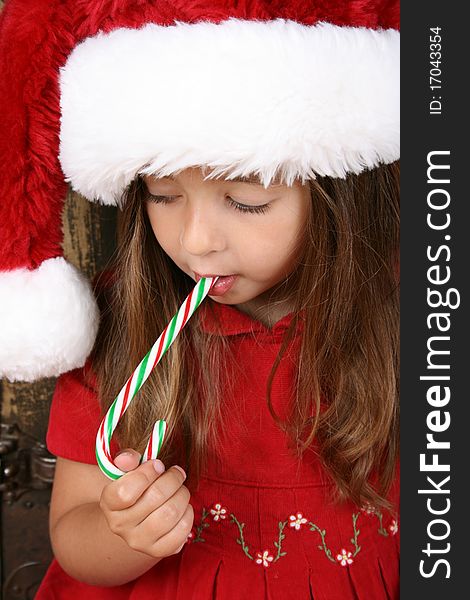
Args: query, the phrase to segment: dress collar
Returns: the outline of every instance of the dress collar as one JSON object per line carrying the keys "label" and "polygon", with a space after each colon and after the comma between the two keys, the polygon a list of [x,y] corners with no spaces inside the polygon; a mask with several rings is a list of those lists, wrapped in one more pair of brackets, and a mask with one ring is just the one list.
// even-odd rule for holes
{"label": "dress collar", "polygon": [[[270,328],[263,324],[262,322],[251,317],[232,306],[218,303],[211,300],[207,299],[200,308],[200,321],[202,330],[207,333],[217,334],[227,336],[249,333],[259,333],[267,335],[277,335],[282,334],[287,330],[293,319],[295,314],[294,312],[287,314],[278,321]],[[297,332],[303,329],[303,318],[300,317],[297,328]]]}

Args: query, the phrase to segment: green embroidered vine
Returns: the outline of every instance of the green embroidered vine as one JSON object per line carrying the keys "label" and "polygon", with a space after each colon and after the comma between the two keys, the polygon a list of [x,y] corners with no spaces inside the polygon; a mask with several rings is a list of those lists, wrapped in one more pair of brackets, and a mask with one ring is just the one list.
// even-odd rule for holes
{"label": "green embroidered vine", "polygon": [[311,532],[312,531],[316,531],[320,534],[322,542],[322,545],[318,545],[318,549],[323,550],[325,553],[328,559],[333,562],[336,563],[335,559],[332,556],[332,554],[329,548],[327,547],[325,539],[326,532],[325,530],[321,530],[317,525],[311,522],[309,522]]}
{"label": "green embroidered vine", "polygon": [[283,556],[287,554],[286,552],[281,552],[281,550],[282,540],[285,539],[285,535],[284,535],[283,531],[286,526],[288,522],[289,521],[281,522],[280,520],[279,525],[279,535],[277,543],[275,540],[274,545],[278,551],[276,556],[272,562],[276,562],[281,556]]}
{"label": "green embroidered vine", "polygon": [[196,542],[205,542],[205,539],[201,537],[201,534],[204,528],[206,528],[210,526],[210,524],[205,522],[205,520],[209,514],[209,510],[208,512],[204,507],[202,510],[202,515],[200,524],[196,529],[196,535],[194,539],[191,541]]}
{"label": "green embroidered vine", "polygon": [[[321,528],[316,524],[310,521],[308,523],[310,531],[318,533],[321,539],[321,543],[316,547],[325,553],[325,555],[332,563],[345,565],[341,560],[341,556],[355,558],[362,549],[358,542],[360,531],[357,524],[361,512],[352,513],[352,518],[353,536],[349,539],[354,549],[353,553],[348,553],[343,549],[341,554],[337,555],[336,560],[326,542],[326,530]],[[279,521],[278,526],[279,531],[277,541],[272,542],[277,551],[276,557],[270,556],[268,550],[257,554],[258,558],[256,562],[267,567],[266,561],[271,562],[275,562],[288,553],[282,550],[282,543],[285,538],[284,528],[288,525],[289,520],[284,521]],[[253,556],[250,554],[249,547],[245,541],[244,532],[245,523],[240,523],[234,514],[230,513],[231,524],[233,523],[238,527],[239,536],[236,541],[241,547],[244,553],[250,560],[254,560]],[[205,539],[201,535],[204,529],[211,525],[205,521],[211,512],[203,508],[200,524],[195,528],[196,534],[192,542],[205,542]],[[383,517],[382,513],[378,511],[374,511],[373,515],[378,518],[380,526],[377,531],[386,538],[390,535],[383,526]],[[291,516],[291,521],[295,518]],[[352,563],[351,559],[348,564]]]}
{"label": "green embroidered vine", "polygon": [[375,514],[379,520],[380,526],[378,530],[378,533],[383,536],[387,538],[389,534],[383,526],[383,516],[381,512],[380,511],[376,511]]}
{"label": "green embroidered vine", "polygon": [[247,557],[253,560],[253,558],[249,553],[249,549],[246,545],[244,540],[243,531],[245,524],[243,523],[240,524],[235,515],[231,513],[230,516],[232,520],[232,522],[236,523],[237,526],[239,530],[240,538],[236,539],[237,543],[241,545],[243,550]]}
{"label": "green embroidered vine", "polygon": [[360,513],[356,513],[352,515],[353,527],[354,535],[352,539],[350,540],[352,544],[355,548],[355,553],[351,556],[355,557],[358,554],[361,549],[357,542],[360,531],[356,526],[358,517],[359,517]]}
{"label": "green embroidered vine", "polygon": [[[317,531],[321,537],[322,543],[321,545],[318,545],[318,549],[322,550],[330,561],[335,563],[337,562],[332,555],[331,551],[328,547],[325,539],[326,531],[319,528],[315,523],[309,522],[311,532],[312,531]],[[360,552],[361,548],[358,544],[358,538],[360,531],[357,527],[357,520],[361,513],[354,513],[352,516],[353,530],[354,534],[350,541],[354,547],[355,551],[352,555],[353,558]]]}

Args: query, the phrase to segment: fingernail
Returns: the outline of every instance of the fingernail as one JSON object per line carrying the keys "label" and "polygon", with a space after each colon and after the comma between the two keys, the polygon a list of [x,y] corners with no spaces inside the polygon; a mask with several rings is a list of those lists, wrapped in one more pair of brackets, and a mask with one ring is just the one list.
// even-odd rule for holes
{"label": "fingernail", "polygon": [[174,465],[174,468],[178,469],[182,474],[184,478],[185,480],[186,478],[186,474],[184,470],[179,466],[178,465]]}
{"label": "fingernail", "polygon": [[162,474],[165,470],[165,466],[161,460],[157,459],[156,458],[153,462],[153,465],[155,470],[158,474]]}
{"label": "fingernail", "polygon": [[116,455],[116,459],[118,457],[124,456],[128,457],[132,456],[132,453],[127,451],[122,451],[124,452],[120,452]]}

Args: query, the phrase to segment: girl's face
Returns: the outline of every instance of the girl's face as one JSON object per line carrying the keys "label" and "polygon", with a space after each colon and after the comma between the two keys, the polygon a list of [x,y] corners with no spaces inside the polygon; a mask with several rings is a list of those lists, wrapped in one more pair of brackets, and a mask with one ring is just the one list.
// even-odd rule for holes
{"label": "girl's face", "polygon": [[256,300],[262,301],[262,295],[291,274],[297,264],[299,244],[304,228],[311,199],[309,186],[297,182],[291,187],[281,184],[274,184],[266,189],[256,180],[247,181],[216,179],[204,181],[204,172],[198,168],[190,168],[172,177],[156,178],[150,175],[144,178],[150,195],[146,206],[151,225],[159,244],[180,269],[196,281],[202,276],[217,275],[227,277],[213,288],[211,298],[219,303],[244,306],[247,312],[257,306]]}

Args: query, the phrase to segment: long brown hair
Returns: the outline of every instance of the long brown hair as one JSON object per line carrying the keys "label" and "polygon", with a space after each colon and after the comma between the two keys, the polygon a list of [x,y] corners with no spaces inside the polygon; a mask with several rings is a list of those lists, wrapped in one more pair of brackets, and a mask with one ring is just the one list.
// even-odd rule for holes
{"label": "long brown hair", "polygon": [[[312,199],[302,252],[295,272],[289,278],[289,285],[279,286],[278,294],[288,295],[295,314],[272,369],[266,392],[266,402],[278,426],[285,430],[298,457],[314,448],[336,485],[337,498],[388,507],[386,496],[393,480],[398,454],[399,322],[398,265],[399,225],[399,164],[394,163],[342,179],[324,177],[310,181]],[[193,287],[195,282],[175,266],[156,241],[145,210],[146,188],[139,177],[127,189],[119,222],[118,247],[113,266],[113,284],[96,287],[103,316],[92,356],[103,412],[107,407]],[[122,447],[132,447],[142,452],[154,421],[164,417],[169,425],[161,459],[167,464],[178,462],[189,469],[188,485],[196,484],[210,446],[216,443],[216,426],[221,417],[222,377],[230,347],[224,336],[202,332],[197,312],[138,394],[116,432]],[[291,413],[284,421],[275,413],[270,399],[274,374],[302,313],[305,318]]]}

